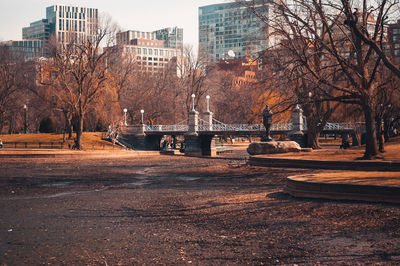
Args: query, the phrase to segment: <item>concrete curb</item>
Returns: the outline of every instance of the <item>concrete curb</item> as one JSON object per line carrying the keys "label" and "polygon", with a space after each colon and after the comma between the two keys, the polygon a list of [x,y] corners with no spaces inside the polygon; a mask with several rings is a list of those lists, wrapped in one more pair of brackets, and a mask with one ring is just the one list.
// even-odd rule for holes
{"label": "concrete curb", "polygon": [[285,192],[295,197],[310,198],[318,198],[340,200],[355,200],[375,202],[400,203],[400,187],[373,185],[359,185],[353,184],[335,183],[313,182],[296,180],[296,176],[287,177]]}
{"label": "concrete curb", "polygon": [[250,156],[249,160],[249,164],[255,166],[275,167],[296,168],[318,169],[339,170],[348,170],[371,171],[400,171],[400,162],[382,161],[331,161],[313,160],[291,159],[264,157]]}

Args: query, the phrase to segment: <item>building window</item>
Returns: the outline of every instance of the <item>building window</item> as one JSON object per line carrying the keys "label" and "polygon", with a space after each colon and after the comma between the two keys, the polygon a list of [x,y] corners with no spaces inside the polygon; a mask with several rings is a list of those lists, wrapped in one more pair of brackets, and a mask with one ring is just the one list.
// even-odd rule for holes
{"label": "building window", "polygon": [[154,49],[154,55],[158,55],[158,49]]}
{"label": "building window", "polygon": [[153,50],[151,49],[149,49],[149,55],[152,55],[153,54]]}
{"label": "building window", "polygon": [[147,48],[143,48],[143,54],[146,55],[147,55]]}
{"label": "building window", "polygon": [[141,48],[136,49],[138,50],[138,54],[141,54],[142,50],[141,52]]}

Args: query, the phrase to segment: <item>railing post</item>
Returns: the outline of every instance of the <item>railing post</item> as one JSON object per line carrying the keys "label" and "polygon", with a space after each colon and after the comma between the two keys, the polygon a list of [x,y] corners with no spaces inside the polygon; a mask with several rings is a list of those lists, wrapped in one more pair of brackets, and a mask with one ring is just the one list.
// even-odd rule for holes
{"label": "railing post", "polygon": [[188,133],[197,133],[198,129],[198,120],[199,112],[193,110],[189,112],[188,123],[189,128],[188,129]]}
{"label": "railing post", "polygon": [[212,121],[213,115],[213,113],[209,111],[207,111],[203,113],[204,120],[205,120],[207,124],[206,126],[206,130],[211,131],[213,130],[213,124],[212,126],[213,120]]}

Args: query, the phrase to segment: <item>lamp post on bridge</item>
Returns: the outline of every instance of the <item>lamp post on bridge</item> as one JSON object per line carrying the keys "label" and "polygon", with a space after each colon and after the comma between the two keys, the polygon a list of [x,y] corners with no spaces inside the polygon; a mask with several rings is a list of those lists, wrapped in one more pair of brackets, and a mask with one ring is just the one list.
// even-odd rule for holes
{"label": "lamp post on bridge", "polygon": [[210,96],[208,95],[206,96],[207,104],[207,108],[206,112],[210,112],[209,105]]}
{"label": "lamp post on bridge", "polygon": [[210,96],[208,95],[207,94],[206,99],[207,107],[206,112],[203,113],[204,119],[207,123],[207,130],[212,131],[213,127],[212,129],[212,118],[213,114],[210,110],[209,106]]}
{"label": "lamp post on bridge", "polygon": [[195,94],[194,93],[191,95],[192,99],[192,110],[190,110],[194,112],[195,110],[195,104],[194,100],[195,98]]}
{"label": "lamp post on bridge", "polygon": [[141,123],[144,124],[144,110],[142,109],[140,110],[141,116]]}
{"label": "lamp post on bridge", "polygon": [[188,133],[195,134],[197,134],[198,128],[198,117],[199,113],[195,110],[195,106],[194,108],[195,103],[194,98],[195,100],[195,94],[193,94],[191,95],[192,101],[192,108],[188,115],[188,127],[189,125]]}
{"label": "lamp post on bridge", "polygon": [[125,108],[123,109],[124,115],[124,125],[127,126],[127,110],[128,112],[127,108]]}

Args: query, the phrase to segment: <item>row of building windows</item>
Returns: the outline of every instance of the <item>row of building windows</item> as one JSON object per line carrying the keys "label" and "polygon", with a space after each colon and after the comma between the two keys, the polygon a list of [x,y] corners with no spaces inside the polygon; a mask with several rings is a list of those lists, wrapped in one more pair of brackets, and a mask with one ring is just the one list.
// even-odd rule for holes
{"label": "row of building windows", "polygon": [[85,32],[85,21],[67,20],[59,19],[59,30],[65,30],[67,31],[72,30],[81,32]]}
{"label": "row of building windows", "polygon": [[138,41],[138,45],[148,46],[152,46],[161,47],[163,46],[161,42],[160,43],[154,42],[148,42]]}
{"label": "row of building windows", "polygon": [[167,64],[162,63],[152,62],[138,62],[138,65],[145,65],[154,66],[165,67],[163,66]]}
{"label": "row of building windows", "polygon": [[135,47],[126,47],[125,51],[128,53],[142,54],[145,55],[168,56],[172,57],[181,55],[179,51],[168,50],[158,49],[145,48]]}
{"label": "row of building windows", "polygon": [[78,19],[78,18],[81,19],[85,19],[85,13],[78,13],[66,12],[64,17],[64,13],[60,10],[59,13],[59,17],[61,18],[65,18],[63,17],[67,18]]}
{"label": "row of building windows", "polygon": [[73,17],[77,18],[77,14],[82,14],[83,18],[85,18],[85,13],[87,13],[89,18],[96,17],[98,17],[98,11],[97,9],[89,8],[82,8],[66,6],[58,6],[59,10],[59,16],[62,17],[64,16],[64,12],[67,18],[73,18]]}
{"label": "row of building windows", "polygon": [[152,60],[157,61],[162,61],[167,62],[170,60],[167,58],[159,58],[153,57],[155,58],[149,57],[142,57],[138,56],[137,59],[137,60],[141,60],[154,61]]}
{"label": "row of building windows", "polygon": [[63,42],[68,42],[74,40],[81,41],[88,37],[87,35],[83,33],[71,32],[59,32],[58,35],[58,41]]}

